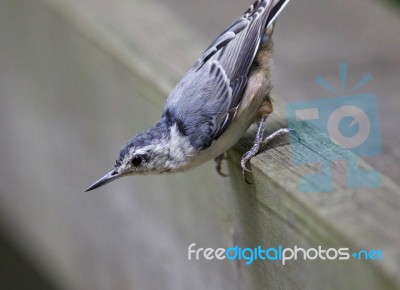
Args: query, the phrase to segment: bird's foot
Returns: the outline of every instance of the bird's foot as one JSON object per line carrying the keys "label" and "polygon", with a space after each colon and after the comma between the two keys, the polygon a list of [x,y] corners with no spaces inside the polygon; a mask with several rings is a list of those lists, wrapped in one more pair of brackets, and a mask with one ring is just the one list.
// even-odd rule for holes
{"label": "bird's foot", "polygon": [[272,140],[273,139],[279,136],[289,133],[295,137],[300,144],[301,140],[299,135],[297,131],[293,129],[286,128],[282,128],[267,136],[264,140],[263,137],[265,125],[265,119],[263,119],[260,123],[258,131],[252,147],[252,148],[243,155],[241,160],[241,164],[243,177],[247,183],[251,183],[248,180],[246,172],[250,172],[252,171],[247,168],[247,164],[250,159],[257,154],[260,148],[261,144],[265,144]]}

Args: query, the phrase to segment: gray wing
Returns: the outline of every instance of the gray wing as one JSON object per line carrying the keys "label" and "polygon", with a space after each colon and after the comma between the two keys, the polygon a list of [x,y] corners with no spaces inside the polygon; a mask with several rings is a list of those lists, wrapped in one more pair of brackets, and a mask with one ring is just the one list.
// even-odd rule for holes
{"label": "gray wing", "polygon": [[219,137],[229,125],[235,114],[245,88],[249,71],[259,46],[260,40],[269,19],[275,19],[274,15],[270,15],[271,9],[279,13],[282,9],[272,9],[279,4],[286,4],[289,0],[281,0],[274,4],[274,0],[258,0],[240,17],[233,22],[206,50],[192,68],[182,79],[168,98],[163,116],[168,118],[167,122],[173,122],[177,123],[181,133],[189,137],[192,145],[198,149],[204,149],[211,145],[212,141]]}

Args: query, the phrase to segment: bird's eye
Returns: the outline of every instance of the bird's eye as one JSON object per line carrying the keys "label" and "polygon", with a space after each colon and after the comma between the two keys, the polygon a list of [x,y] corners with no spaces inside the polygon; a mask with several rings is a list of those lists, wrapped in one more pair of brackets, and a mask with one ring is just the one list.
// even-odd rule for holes
{"label": "bird's eye", "polygon": [[137,155],[133,157],[131,161],[132,165],[136,167],[142,164],[144,158],[142,157],[144,156],[139,155]]}

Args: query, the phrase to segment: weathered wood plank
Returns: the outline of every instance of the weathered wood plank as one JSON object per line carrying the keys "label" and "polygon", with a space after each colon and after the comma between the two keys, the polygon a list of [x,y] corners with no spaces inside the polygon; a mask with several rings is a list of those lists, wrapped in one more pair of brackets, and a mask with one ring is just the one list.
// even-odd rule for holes
{"label": "weathered wood plank", "polygon": [[[332,141],[315,129],[309,127],[307,134],[303,134],[302,143],[295,147],[290,147],[290,138],[286,137],[280,138],[267,145],[264,152],[251,160],[254,183],[251,188],[241,180],[239,167],[240,153],[251,146],[252,136],[245,137],[237,146],[237,151],[231,153],[232,159],[230,167],[235,174],[233,182],[236,193],[234,199],[239,215],[233,215],[239,225],[234,228],[242,231],[238,236],[244,237],[239,244],[252,244],[257,241],[266,247],[271,245],[300,246],[306,248],[316,248],[320,245],[324,248],[336,248],[347,247],[354,251],[361,249],[371,250],[380,248],[384,253],[384,260],[370,261],[353,261],[324,263],[306,262],[297,262],[287,267],[278,266],[273,275],[268,270],[268,266],[263,270],[270,279],[257,279],[263,282],[263,286],[272,286],[272,280],[285,281],[290,284],[284,285],[289,289],[357,289],[400,289],[398,272],[400,265],[400,255],[398,249],[400,238],[400,189],[388,177],[382,176],[381,186],[377,188],[348,188],[344,182],[347,165],[344,161],[333,163],[333,192],[299,192],[299,179],[303,174],[319,172],[321,168],[316,164],[294,165],[290,154],[305,154],[309,142],[318,143],[321,151],[335,150],[351,156],[351,153],[337,145],[332,149]],[[281,103],[271,118],[267,132],[273,132],[278,128],[287,126]],[[260,274],[255,269],[245,268],[249,285]],[[359,166],[365,168],[370,167],[361,161]],[[247,200],[250,195],[251,202]]]}

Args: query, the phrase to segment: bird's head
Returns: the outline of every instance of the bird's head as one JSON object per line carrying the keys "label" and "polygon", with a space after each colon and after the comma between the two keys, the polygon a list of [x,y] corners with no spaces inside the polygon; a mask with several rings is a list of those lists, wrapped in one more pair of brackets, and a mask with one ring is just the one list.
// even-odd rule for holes
{"label": "bird's head", "polygon": [[148,174],[158,174],[173,171],[184,165],[188,159],[188,155],[190,147],[189,141],[183,136],[175,132],[174,127],[169,127],[161,122],[154,127],[136,136],[120,149],[119,155],[113,168],[104,176],[90,186],[86,191],[90,191],[106,184],[118,178],[129,175]]}

